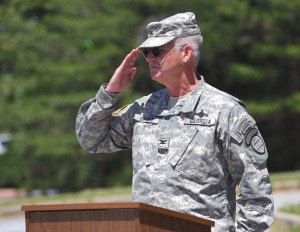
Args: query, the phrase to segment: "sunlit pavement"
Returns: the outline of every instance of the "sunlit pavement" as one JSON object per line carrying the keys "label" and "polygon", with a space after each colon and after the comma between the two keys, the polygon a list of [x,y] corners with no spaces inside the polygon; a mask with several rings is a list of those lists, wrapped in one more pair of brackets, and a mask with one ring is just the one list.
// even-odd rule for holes
{"label": "sunlit pavement", "polygon": [[0,219],[0,231],[3,232],[25,232],[25,217],[21,215],[20,216],[16,216],[7,218],[4,218]]}
{"label": "sunlit pavement", "polygon": [[280,210],[278,209],[283,207],[283,206],[300,203],[300,190],[290,190],[288,191],[282,191],[276,192],[272,195],[274,195],[275,207],[275,211]]}
{"label": "sunlit pavement", "polygon": [[275,219],[283,222],[286,224],[291,225],[300,224],[300,216],[288,213],[282,212],[279,211],[279,209],[285,206],[293,205],[296,204],[300,204],[300,190],[292,190],[288,191],[283,191],[274,193],[274,198],[275,206],[274,204],[275,214]]}

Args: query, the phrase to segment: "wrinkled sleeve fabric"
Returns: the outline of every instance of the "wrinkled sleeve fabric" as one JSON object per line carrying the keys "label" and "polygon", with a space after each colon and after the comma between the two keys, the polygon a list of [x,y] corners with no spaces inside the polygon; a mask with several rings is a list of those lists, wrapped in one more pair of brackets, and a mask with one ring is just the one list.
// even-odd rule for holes
{"label": "wrinkled sleeve fabric", "polygon": [[79,143],[83,149],[89,153],[108,153],[124,149],[131,149],[131,130],[129,126],[130,122],[128,122],[129,118],[124,115],[123,117],[113,116],[113,113],[115,109],[115,105],[119,97],[119,94],[114,94],[106,92],[105,89],[106,85],[102,85],[95,98],[89,100],[81,105],[76,120],[76,133]]}
{"label": "wrinkled sleeve fabric", "polygon": [[234,181],[237,185],[239,189],[239,194],[236,199],[237,205],[237,212],[236,219],[238,232],[252,232],[265,231],[272,224],[274,217],[273,213],[274,207],[271,184],[266,164],[268,153],[265,144],[254,120],[241,105],[237,104],[231,111],[228,118],[228,138],[227,142],[228,166],[229,172]]}

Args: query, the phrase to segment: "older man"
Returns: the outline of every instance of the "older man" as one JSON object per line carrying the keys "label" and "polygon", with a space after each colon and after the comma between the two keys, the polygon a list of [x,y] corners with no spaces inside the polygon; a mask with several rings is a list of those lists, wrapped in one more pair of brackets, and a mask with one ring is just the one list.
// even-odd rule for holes
{"label": "older man", "polygon": [[[241,101],[207,84],[202,76],[196,74],[202,42],[202,37],[193,13],[188,12],[174,15],[159,22],[150,23],[147,27],[148,39],[141,44],[138,49],[133,49],[126,57],[107,84],[102,85],[95,98],[83,103],[77,116],[76,131],[80,145],[89,153],[103,153],[132,148],[133,166],[133,179],[132,184],[133,200],[215,220],[216,224],[212,231],[263,231],[269,227],[273,220],[273,205],[271,185],[266,164],[268,153],[261,135],[254,120],[247,112]],[[134,64],[141,51],[149,64],[152,79],[162,84],[165,88],[144,97],[127,106],[116,111],[114,106],[121,92],[125,91],[132,81],[137,71]],[[236,197],[236,186],[238,186],[240,194]]]}

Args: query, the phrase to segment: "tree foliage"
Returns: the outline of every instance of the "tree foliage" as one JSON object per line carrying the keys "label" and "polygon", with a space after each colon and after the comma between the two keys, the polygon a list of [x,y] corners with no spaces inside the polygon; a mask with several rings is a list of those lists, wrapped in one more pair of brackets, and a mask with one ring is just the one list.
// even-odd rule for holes
{"label": "tree foliage", "polygon": [[[299,1],[272,0],[268,1],[245,1],[223,0],[208,1],[108,0],[96,1],[60,0],[2,0],[0,7],[0,132],[9,132],[14,136],[6,154],[0,157],[0,186],[24,187],[30,190],[37,188],[56,188],[63,191],[120,184],[130,184],[131,166],[130,150],[96,158],[86,155],[77,142],[74,131],[75,119],[80,104],[94,96],[100,85],[108,80],[125,55],[133,48],[138,46],[146,37],[145,27],[150,21],[159,20],[178,12],[191,11],[195,13],[204,38],[201,60],[198,70],[205,78],[207,82],[238,97],[247,103],[250,112],[255,117],[267,144],[270,155],[268,168],[272,171],[280,171],[300,168],[298,141],[300,107],[300,80],[299,76],[300,46],[300,39],[298,26],[300,5]],[[141,58],[137,60],[138,73],[133,85],[121,98],[119,105],[126,104],[141,96],[162,87],[151,80],[146,62]]]}

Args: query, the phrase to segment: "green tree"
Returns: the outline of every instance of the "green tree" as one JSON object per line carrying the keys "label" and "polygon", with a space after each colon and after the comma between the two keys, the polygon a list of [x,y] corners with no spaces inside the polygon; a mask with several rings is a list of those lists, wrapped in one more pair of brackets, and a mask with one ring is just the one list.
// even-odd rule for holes
{"label": "green tree", "polygon": [[[130,184],[131,173],[131,162],[130,151],[126,151],[99,157],[87,156],[78,144],[74,132],[75,118],[80,104],[93,97],[101,84],[108,81],[115,69],[130,50],[140,44],[146,37],[145,27],[150,21],[159,20],[178,12],[191,11],[195,13],[204,38],[201,61],[198,70],[207,82],[238,97],[247,103],[249,110],[255,117],[267,144],[270,155],[269,170],[276,171],[300,168],[298,153],[297,138],[299,129],[300,97],[299,60],[300,56],[299,35],[298,27],[300,2],[275,0],[265,1],[242,1],[226,0],[204,1],[190,0],[186,1],[130,0],[88,0],[84,1],[74,0],[17,0],[7,1],[0,1],[0,132],[9,132],[14,136],[6,154],[0,157],[0,186],[25,187],[30,190],[37,188],[57,188],[63,191],[120,184]],[[137,60],[138,73],[133,85],[122,97],[118,104],[124,105],[143,95],[162,87],[151,80],[146,62],[141,58]]]}

